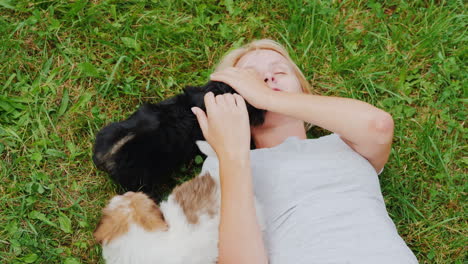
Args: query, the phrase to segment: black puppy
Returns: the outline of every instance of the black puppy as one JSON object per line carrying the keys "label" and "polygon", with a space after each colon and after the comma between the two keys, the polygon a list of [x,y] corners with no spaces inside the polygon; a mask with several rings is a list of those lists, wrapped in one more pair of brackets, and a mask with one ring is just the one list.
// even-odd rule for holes
{"label": "black puppy", "polygon": [[[211,81],[204,86],[196,87],[189,86],[185,88],[183,93],[155,104],[146,103],[142,106],[126,120],[120,122],[112,123],[101,129],[97,135],[94,147],[93,160],[97,168],[106,172],[126,191],[142,191],[159,200],[163,188],[172,189],[176,183],[171,174],[200,153],[195,143],[196,140],[203,140],[204,138],[195,115],[191,111],[192,107],[196,106],[206,111],[204,100],[204,95],[211,90],[215,95],[235,92],[231,87],[223,83]],[[247,103],[250,123],[253,126],[261,125],[264,121],[265,111],[257,109]]]}

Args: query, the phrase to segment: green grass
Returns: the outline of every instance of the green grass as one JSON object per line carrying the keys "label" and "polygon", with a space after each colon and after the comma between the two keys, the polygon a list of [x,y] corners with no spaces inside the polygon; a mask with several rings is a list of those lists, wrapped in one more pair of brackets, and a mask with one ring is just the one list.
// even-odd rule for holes
{"label": "green grass", "polygon": [[[99,263],[101,252],[92,237],[101,209],[117,189],[104,174],[97,171],[91,161],[92,144],[97,131],[107,123],[125,118],[144,101],[156,102],[180,92],[185,85],[204,84],[218,59],[229,49],[258,38],[271,38],[283,43],[314,86],[316,93],[354,98],[368,102],[392,114],[396,125],[392,154],[380,179],[388,210],[401,235],[422,263],[466,263],[467,255],[467,131],[465,122],[467,115],[467,63],[466,4],[462,1],[391,0],[387,1],[306,1],[278,0],[245,2],[228,0],[216,1],[171,0],[155,1],[28,1],[0,0],[0,263]],[[188,167],[181,180],[191,177],[200,166],[195,164]],[[316,130],[310,133],[316,136],[325,132]]]}

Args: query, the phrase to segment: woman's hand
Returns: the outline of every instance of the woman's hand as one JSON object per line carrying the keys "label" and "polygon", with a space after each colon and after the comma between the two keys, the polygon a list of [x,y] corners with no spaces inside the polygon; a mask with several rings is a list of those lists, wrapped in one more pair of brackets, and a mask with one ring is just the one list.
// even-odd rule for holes
{"label": "woman's hand", "polygon": [[236,159],[248,157],[250,149],[250,129],[248,113],[245,102],[241,96],[237,94],[226,94],[214,96],[211,91],[205,95],[204,99],[207,113],[197,107],[193,107],[192,110],[196,116],[204,136],[207,141],[213,148],[217,154],[219,159],[224,158],[231,158]]}
{"label": "woman's hand", "polygon": [[206,140],[208,141],[218,155],[221,192],[220,221],[219,228],[219,240],[218,244],[219,250],[218,263],[268,263],[267,252],[264,245],[261,230],[257,220],[254,203],[253,187],[249,155],[250,149],[250,127],[247,109],[243,98],[237,94],[225,94],[214,97],[213,93],[209,92],[204,97],[207,115],[199,108],[193,106],[192,110],[196,116]]}
{"label": "woman's hand", "polygon": [[248,102],[255,107],[261,109],[266,109],[269,104],[274,93],[265,83],[262,79],[254,69],[245,69],[239,68],[231,67],[224,70],[214,73],[210,76],[210,80],[223,82],[229,85],[243,97]]}

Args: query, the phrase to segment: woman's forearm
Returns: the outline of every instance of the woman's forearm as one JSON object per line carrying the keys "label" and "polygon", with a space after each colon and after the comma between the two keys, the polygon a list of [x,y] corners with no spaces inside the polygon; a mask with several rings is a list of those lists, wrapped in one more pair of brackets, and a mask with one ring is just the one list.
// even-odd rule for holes
{"label": "woman's forearm", "polygon": [[381,144],[391,139],[392,135],[385,136],[377,131],[385,131],[385,126],[389,126],[393,122],[390,114],[365,102],[353,99],[337,97],[283,92],[276,92],[271,96],[267,106],[267,110],[280,113],[308,122],[336,133],[345,138],[353,143],[358,144],[365,142],[373,142]]}
{"label": "woman's forearm", "polygon": [[221,213],[219,231],[219,254],[218,263],[222,264],[237,263],[267,263],[267,256],[259,224],[257,220],[254,202],[254,198],[249,153],[242,158],[234,157],[226,155],[220,155],[221,208]]}

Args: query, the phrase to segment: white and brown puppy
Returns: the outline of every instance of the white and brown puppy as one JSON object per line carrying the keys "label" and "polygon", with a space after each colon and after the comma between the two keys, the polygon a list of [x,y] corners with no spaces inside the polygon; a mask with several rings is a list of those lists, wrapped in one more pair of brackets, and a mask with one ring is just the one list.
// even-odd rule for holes
{"label": "white and brown puppy", "polygon": [[[220,187],[218,177],[205,172],[175,188],[166,201],[161,202],[159,206],[145,194],[141,193],[130,192],[113,197],[104,209],[102,218],[94,233],[94,237],[103,246],[103,256],[107,264],[128,264],[133,263],[144,264],[148,263],[177,264],[199,264],[216,263],[218,254],[218,234],[220,203]],[[202,151],[209,156],[215,155],[214,152],[206,141],[198,141],[197,144]],[[264,225],[258,203],[256,203],[259,222],[263,230]]]}

